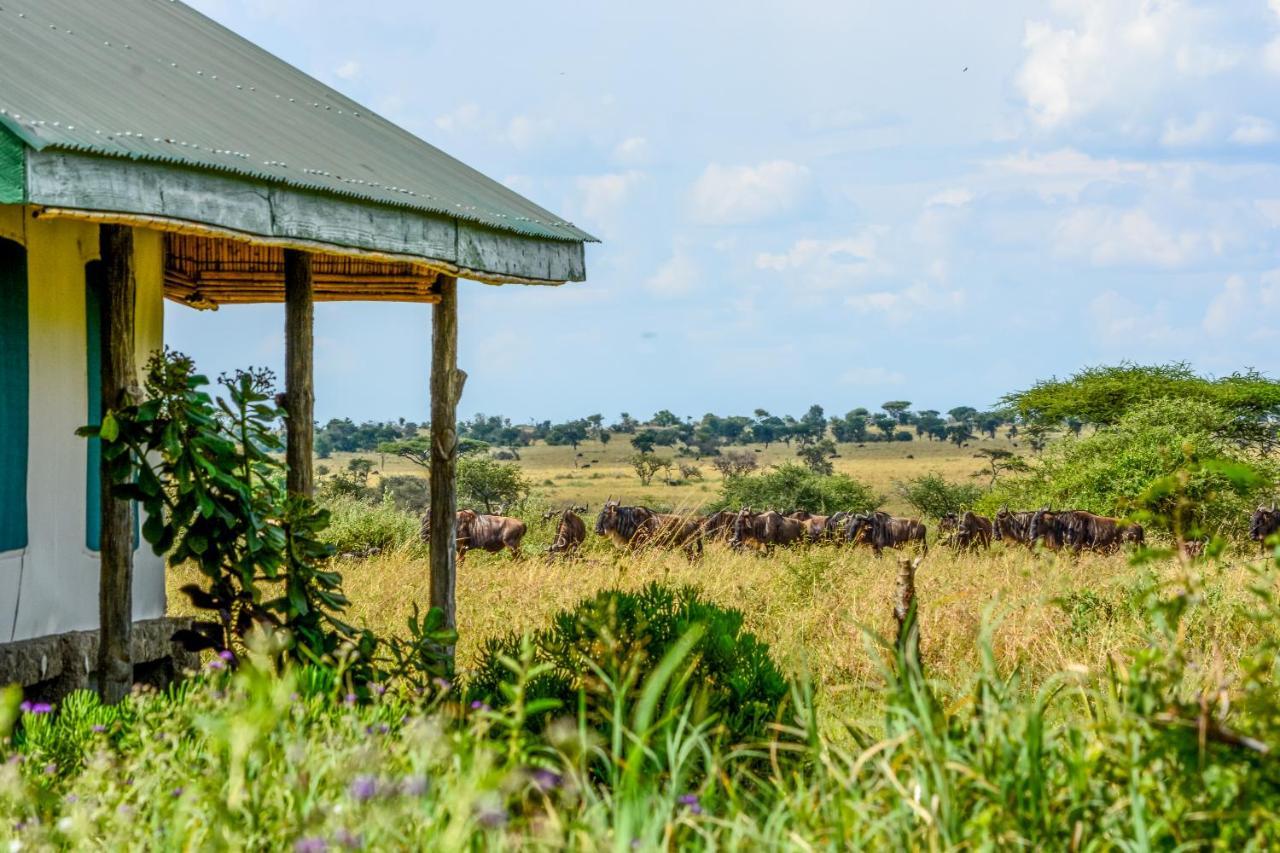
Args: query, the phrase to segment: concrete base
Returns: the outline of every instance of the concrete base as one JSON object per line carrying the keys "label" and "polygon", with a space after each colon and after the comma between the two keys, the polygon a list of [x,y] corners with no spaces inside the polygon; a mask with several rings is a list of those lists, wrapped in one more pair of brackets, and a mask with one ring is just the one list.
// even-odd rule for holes
{"label": "concrete base", "polygon": [[[25,698],[43,701],[55,701],[76,689],[96,689],[96,669],[99,639],[98,631],[79,631],[0,645],[0,685],[15,683],[23,686]],[[132,653],[135,681],[163,686],[186,671],[199,668],[199,656],[188,652],[170,641],[171,634],[189,624],[189,619],[161,618],[134,622],[132,634]]]}

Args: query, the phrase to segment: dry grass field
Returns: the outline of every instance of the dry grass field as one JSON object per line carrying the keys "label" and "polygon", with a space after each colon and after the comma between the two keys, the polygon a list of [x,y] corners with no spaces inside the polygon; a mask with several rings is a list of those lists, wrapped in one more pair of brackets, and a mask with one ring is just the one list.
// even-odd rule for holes
{"label": "dry grass field", "polygon": [[[656,453],[680,463],[698,465],[703,477],[678,485],[665,485],[657,476],[649,487],[643,487],[627,460],[636,452],[623,435],[604,445],[597,441],[583,442],[577,450],[540,444],[521,449],[520,465],[541,496],[553,505],[586,504],[594,508],[611,495],[626,503],[697,510],[717,495],[722,479],[707,460],[676,458],[668,448],[658,448]],[[886,511],[905,514],[911,510],[892,490],[893,482],[935,471],[954,481],[969,480],[982,466],[982,460],[973,456],[979,449],[998,448],[1024,452],[1026,448],[1001,437],[994,439],[976,439],[963,449],[946,442],[916,440],[911,442],[873,442],[863,445],[839,444],[839,457],[833,460],[837,472],[852,475],[886,496]],[[371,460],[379,472],[387,475],[424,474],[422,468],[402,458],[375,453],[336,453],[330,458],[316,463],[333,471],[342,470],[354,457]],[[795,448],[776,442],[767,449],[757,444],[744,449],[756,454],[761,467],[796,461]]]}
{"label": "dry grass field", "polygon": [[[821,689],[829,709],[856,713],[864,689],[879,680],[878,664],[867,637],[890,634],[896,554],[827,546],[781,551],[767,558],[710,545],[702,559],[690,563],[677,553],[622,554],[590,533],[585,553],[578,559],[550,562],[541,556],[552,530],[532,519],[523,561],[473,551],[460,567],[458,580],[459,664],[465,670],[486,638],[509,631],[541,628],[553,613],[607,587],[637,588],[651,581],[695,585],[720,604],[742,610],[748,627],[770,643],[778,659],[790,672],[808,674]],[[988,553],[958,555],[935,545],[916,577],[924,658],[931,675],[960,688],[980,662],[980,633],[988,626],[996,659],[1004,672],[1019,672],[1028,688],[1063,670],[1104,668],[1119,650],[1139,646],[1144,635],[1143,598],[1153,579],[1180,582],[1184,570],[1177,562],[1137,567],[1125,556],[1057,556],[997,545]],[[537,485],[539,500],[552,505],[587,502],[594,508],[609,494],[631,502],[695,509],[718,493],[719,475],[704,463],[705,482],[643,489],[625,461],[631,448],[586,444],[577,458],[570,448],[540,446],[523,450],[521,464]],[[428,564],[420,545],[366,559],[340,561],[354,622],[382,632],[401,632],[415,602],[424,607],[428,597]],[[981,464],[970,455],[980,446],[1009,446],[1002,442],[976,442],[967,450],[932,442],[843,446],[836,466],[886,493],[890,511],[908,511],[890,488],[895,480],[935,470],[956,481],[970,476]],[[1207,680],[1252,639],[1252,629],[1242,615],[1248,577],[1240,566],[1211,570],[1202,587],[1204,604],[1188,625]],[[193,579],[188,571],[171,572],[170,600],[176,611],[184,608],[177,588]],[[785,461],[791,454],[778,444],[761,453],[763,464]],[[387,458],[385,473],[416,473],[411,463]],[[350,457],[342,453],[324,463],[335,469]]]}

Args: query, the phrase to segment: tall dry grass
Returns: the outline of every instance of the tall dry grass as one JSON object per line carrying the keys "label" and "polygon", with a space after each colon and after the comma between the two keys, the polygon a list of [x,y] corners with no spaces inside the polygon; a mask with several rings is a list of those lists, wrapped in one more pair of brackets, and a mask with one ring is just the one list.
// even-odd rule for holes
{"label": "tall dry grass", "polygon": [[[709,545],[703,558],[690,562],[678,552],[653,551],[625,555],[593,536],[579,559],[549,561],[537,552],[550,532],[534,523],[523,560],[471,551],[458,570],[459,667],[466,670],[487,637],[543,627],[553,614],[606,587],[637,589],[651,581],[694,585],[719,604],[742,610],[748,628],[770,644],[777,659],[789,672],[808,675],[820,689],[829,710],[856,713],[870,687],[879,685],[880,671],[867,645],[868,632],[891,636],[896,557],[892,551],[879,558],[867,550],[826,546],[777,551],[770,556],[739,553],[720,545]],[[1063,669],[1104,668],[1112,656],[1141,644],[1145,635],[1142,600],[1153,579],[1177,577],[1174,563],[1134,567],[1125,555],[1058,556],[999,546],[986,553],[958,554],[935,546],[919,568],[916,585],[924,663],[931,678],[962,686],[979,666],[979,635],[989,625],[997,663],[1007,671],[1020,670],[1029,689]],[[402,633],[415,603],[424,609],[428,601],[428,561],[420,546],[412,545],[364,560],[339,560],[352,621],[383,634]],[[1189,626],[1189,641],[1196,656],[1231,661],[1253,640],[1253,628],[1239,613],[1248,598],[1244,569],[1226,567],[1207,579],[1205,603]],[[195,578],[181,568],[170,573],[170,602],[177,611],[184,606],[175,589]]]}

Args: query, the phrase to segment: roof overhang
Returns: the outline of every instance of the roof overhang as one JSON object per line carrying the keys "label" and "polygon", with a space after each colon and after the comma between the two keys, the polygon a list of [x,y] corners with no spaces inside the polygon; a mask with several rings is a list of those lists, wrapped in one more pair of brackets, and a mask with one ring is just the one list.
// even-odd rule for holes
{"label": "roof overhang", "polygon": [[585,280],[584,244],[580,241],[547,239],[490,228],[477,223],[414,209],[389,206],[262,182],[234,175],[158,163],[48,148],[40,151],[25,150],[25,202],[42,209],[40,215],[132,224],[165,231],[400,264],[492,284],[514,283],[551,285]]}

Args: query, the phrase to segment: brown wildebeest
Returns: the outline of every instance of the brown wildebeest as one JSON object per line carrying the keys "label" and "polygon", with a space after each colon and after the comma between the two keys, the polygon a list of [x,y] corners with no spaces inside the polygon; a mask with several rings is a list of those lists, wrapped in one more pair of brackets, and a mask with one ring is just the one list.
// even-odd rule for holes
{"label": "brown wildebeest", "polygon": [[1250,521],[1249,536],[1251,540],[1259,542],[1261,548],[1265,553],[1267,546],[1266,540],[1271,536],[1280,532],[1280,511],[1274,503],[1270,509],[1260,505],[1253,514]]}
{"label": "brown wildebeest", "polygon": [[1077,552],[1088,550],[1106,553],[1116,551],[1125,543],[1142,544],[1146,535],[1141,525],[1127,523],[1115,518],[1098,515],[1084,511],[1077,510],[1060,514],[1058,523],[1062,531],[1063,543]]}
{"label": "brown wildebeest", "polygon": [[607,499],[598,517],[595,529],[597,535],[609,537],[616,545],[633,550],[651,546],[682,548],[691,559],[703,551],[702,532],[702,520],[696,517],[658,513],[644,506],[621,506],[619,501]]}
{"label": "brown wildebeest", "polygon": [[[498,515],[487,515],[464,509],[456,512],[456,544],[458,559],[462,559],[468,549],[480,549],[490,553],[496,553],[508,548],[517,560],[522,556],[520,550],[521,542],[527,530],[525,523],[519,519]],[[430,513],[423,517],[421,528],[421,541],[430,542]]]}
{"label": "brown wildebeest", "polygon": [[796,510],[789,513],[784,513],[784,517],[798,521],[804,526],[806,539],[811,543],[816,543],[826,538],[830,516],[816,514],[802,510]]}
{"label": "brown wildebeest", "polygon": [[824,532],[826,540],[834,543],[838,546],[846,542],[847,527],[855,514],[845,511],[837,511],[828,517]]}
{"label": "brown wildebeest", "polygon": [[1024,511],[1012,512],[1005,506],[998,511],[993,521],[993,540],[1000,541],[1006,539],[1023,544],[1029,548],[1033,546],[1034,540],[1030,534],[1031,521],[1035,514],[1035,511]]}
{"label": "brown wildebeest", "polygon": [[895,518],[882,511],[877,511],[870,514],[861,514],[854,516],[848,528],[847,538],[850,543],[869,545],[878,556],[884,548],[897,548],[917,544],[921,547],[923,554],[927,554],[927,527],[917,519]]}
{"label": "brown wildebeest", "polygon": [[993,534],[993,523],[991,519],[976,514],[971,511],[965,511],[957,520],[953,514],[954,526],[950,542],[952,546],[960,550],[989,549]]}
{"label": "brown wildebeest", "polygon": [[560,513],[556,531],[552,544],[548,549],[548,555],[565,554],[574,554],[586,539],[586,526],[581,517],[572,509],[565,509]]}
{"label": "brown wildebeest", "polygon": [[738,513],[735,521],[733,542],[737,546],[749,545],[768,553],[777,545],[789,545],[806,537],[806,526],[801,522],[782,515],[773,510],[755,514],[749,507],[743,507]]}
{"label": "brown wildebeest", "polygon": [[959,523],[959,516],[954,512],[947,512],[940,517],[939,522],[939,542],[951,545],[955,545],[954,539]]}
{"label": "brown wildebeest", "polygon": [[1032,544],[1038,540],[1042,542],[1045,547],[1051,550],[1060,550],[1065,544],[1066,532],[1075,511],[1054,511],[1046,507],[1033,513],[1028,529],[1028,535]]}
{"label": "brown wildebeest", "polygon": [[704,539],[711,541],[730,542],[733,537],[733,530],[736,519],[737,513],[729,510],[721,510],[705,517],[702,521],[702,535]]}

